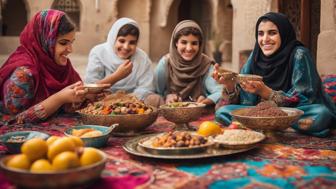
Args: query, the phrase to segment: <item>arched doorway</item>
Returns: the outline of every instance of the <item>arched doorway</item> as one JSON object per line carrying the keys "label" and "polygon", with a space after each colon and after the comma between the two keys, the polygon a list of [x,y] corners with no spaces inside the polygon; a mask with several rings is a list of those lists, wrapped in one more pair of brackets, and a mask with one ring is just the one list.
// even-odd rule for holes
{"label": "arched doorway", "polygon": [[212,27],[211,25],[212,9],[210,5],[208,0],[201,0],[197,1],[189,0],[181,0],[179,5],[178,6],[178,13],[177,17],[179,23],[181,20],[190,19],[195,21],[199,24],[203,31],[204,35],[204,42],[207,42],[211,34]]}
{"label": "arched doorway", "polygon": [[297,38],[305,44],[305,46],[309,48],[315,60],[316,60],[318,34],[320,33],[320,18],[321,4],[320,0],[279,0],[279,12],[286,14],[289,18],[295,29],[297,34]]}
{"label": "arched doorway", "polygon": [[78,31],[80,31],[80,18],[81,8],[79,0],[55,0],[52,5],[52,8],[55,9],[63,11],[67,14],[76,25],[77,32]]}
{"label": "arched doorway", "polygon": [[1,16],[2,20],[1,29],[1,36],[19,36],[24,27],[27,23],[27,12],[25,4],[22,0],[9,0],[5,1],[1,1]]}

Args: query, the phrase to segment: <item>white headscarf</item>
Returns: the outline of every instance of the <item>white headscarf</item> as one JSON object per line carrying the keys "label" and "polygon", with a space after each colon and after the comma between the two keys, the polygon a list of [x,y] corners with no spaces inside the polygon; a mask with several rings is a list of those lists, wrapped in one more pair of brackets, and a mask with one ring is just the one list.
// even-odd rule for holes
{"label": "white headscarf", "polygon": [[[85,82],[90,83],[94,83],[102,79],[116,71],[120,64],[122,64],[125,60],[120,58],[115,52],[114,45],[116,41],[118,32],[123,26],[127,24],[131,24],[135,26],[139,29],[138,24],[134,20],[127,18],[120,18],[113,24],[109,32],[106,42],[98,45],[93,48],[90,53],[89,58],[88,66],[87,66]],[[119,90],[124,90],[130,93],[134,93],[137,97],[143,100],[148,94],[154,92],[153,81],[153,72],[151,69],[151,62],[148,56],[144,51],[137,47],[135,54],[130,57],[130,59],[133,65],[132,73],[125,78],[121,80],[114,84],[111,88],[112,92]]]}

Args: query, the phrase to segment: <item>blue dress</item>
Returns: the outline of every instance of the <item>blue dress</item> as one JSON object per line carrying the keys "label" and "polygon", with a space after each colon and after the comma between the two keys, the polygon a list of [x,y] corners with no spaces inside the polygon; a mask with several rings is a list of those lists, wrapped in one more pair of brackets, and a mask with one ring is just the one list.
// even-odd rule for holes
{"label": "blue dress", "polygon": [[[159,62],[155,69],[154,82],[155,87],[156,91],[160,96],[165,97],[168,93],[168,89],[167,82],[168,84],[167,77],[168,79],[167,65],[167,58],[163,57],[162,57]],[[210,99],[211,100],[215,103],[217,103],[220,99],[221,98],[222,86],[217,83],[212,77],[211,74],[213,71],[214,67],[210,66],[209,70],[203,81],[203,94],[205,94],[206,98]]]}
{"label": "blue dress", "polygon": [[[293,72],[291,82],[291,88],[287,91],[275,91],[276,95],[276,99],[272,99],[280,106],[285,107],[294,107],[304,111],[304,115],[299,119],[310,118],[313,120],[313,124],[309,128],[304,130],[298,127],[298,123],[293,125],[291,127],[300,132],[320,137],[324,137],[328,135],[332,126],[332,120],[336,118],[336,107],[331,99],[321,88],[321,80],[317,74],[316,69],[311,56],[309,50],[303,47],[298,47],[293,51],[295,52],[293,60]],[[230,113],[231,112],[236,109],[240,109],[245,107],[254,106],[260,102],[260,97],[256,95],[246,92],[239,87],[239,105],[225,105],[216,111],[216,120],[226,125],[230,124],[232,120]],[[247,62],[242,68],[241,73],[246,74],[252,73],[251,72],[250,66],[253,62],[250,56]]]}

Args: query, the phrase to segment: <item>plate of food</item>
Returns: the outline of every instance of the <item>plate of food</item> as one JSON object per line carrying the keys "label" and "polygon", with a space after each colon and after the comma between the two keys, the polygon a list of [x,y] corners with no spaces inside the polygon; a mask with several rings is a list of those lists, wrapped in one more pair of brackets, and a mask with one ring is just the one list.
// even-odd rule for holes
{"label": "plate of food", "polygon": [[214,144],[212,140],[209,138],[199,135],[195,132],[181,131],[176,131],[172,132],[169,132],[157,134],[149,137],[144,138],[138,142],[138,145],[148,152],[154,154],[163,154],[161,155],[170,154],[189,154],[198,153],[206,150],[206,149]]}
{"label": "plate of food", "polygon": [[268,131],[275,131],[284,130],[288,128],[293,124],[297,122],[297,121],[304,112],[296,108],[278,107],[274,102],[270,101],[263,101],[265,102],[260,102],[257,106],[239,109],[232,111],[231,114],[234,120],[238,121],[246,127],[252,129]]}
{"label": "plate of food", "polygon": [[26,141],[33,138],[41,138],[45,140],[49,137],[49,134],[37,131],[12,131],[14,132],[9,132],[5,134],[1,135],[0,139],[1,143],[5,145],[10,153],[19,153],[21,149],[22,144]]}
{"label": "plate of food", "polygon": [[81,116],[81,121],[85,124],[90,125],[94,125],[109,126],[113,124],[118,124],[111,134],[118,133],[132,133],[140,131],[145,129],[151,125],[157,118],[158,114],[157,108],[150,106],[145,104],[133,95],[121,91],[107,96],[100,101],[95,102],[82,109],[77,111]]}
{"label": "plate of food", "polygon": [[78,137],[82,139],[86,147],[94,147],[99,148],[105,146],[108,141],[111,131],[118,125],[114,124],[116,125],[111,125],[110,127],[95,125],[84,125],[72,127],[65,130],[64,133],[67,136],[74,136]]}
{"label": "plate of food", "polygon": [[250,130],[236,129],[225,129],[223,133],[214,137],[214,142],[220,146],[221,147],[229,148],[230,149],[240,149],[249,147],[257,144],[264,140],[266,138],[265,135],[259,132],[254,131]]}
{"label": "plate of food", "polygon": [[[184,150],[182,147],[182,153],[181,153],[175,149],[171,149],[164,152],[163,149],[159,149],[155,148],[153,153],[153,146],[145,146],[147,145],[142,143],[150,138],[158,136],[160,134],[146,134],[148,135],[143,135],[136,137],[130,139],[123,144],[123,149],[130,154],[141,157],[160,159],[174,160],[195,159],[207,158],[225,156],[244,152],[253,149],[257,147],[257,145],[248,146],[247,148],[236,149],[220,148],[214,144],[206,148],[202,148],[198,151],[194,151],[194,149],[190,150],[191,149]],[[175,151],[179,153],[170,153]]]}

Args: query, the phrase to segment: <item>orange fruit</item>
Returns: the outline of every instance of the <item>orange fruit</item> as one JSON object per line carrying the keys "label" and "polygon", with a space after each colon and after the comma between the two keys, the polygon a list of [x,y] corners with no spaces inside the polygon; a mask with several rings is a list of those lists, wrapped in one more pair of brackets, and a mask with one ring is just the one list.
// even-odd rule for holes
{"label": "orange fruit", "polygon": [[76,147],[84,147],[84,143],[82,139],[80,137],[74,136],[69,136],[69,137],[74,143]]}
{"label": "orange fruit", "polygon": [[38,159],[41,159],[46,157],[48,149],[48,146],[46,141],[40,138],[34,138],[25,142],[21,147],[21,152],[27,156],[32,162]]}
{"label": "orange fruit", "polygon": [[67,151],[60,153],[54,157],[53,161],[52,162],[52,167],[56,170],[65,170],[67,169],[79,167],[80,165],[79,159],[76,153],[74,152]]}
{"label": "orange fruit", "polygon": [[84,148],[84,150],[80,158],[80,162],[81,166],[84,166],[96,163],[97,162],[98,162],[104,158],[102,156],[97,149],[93,148]]}
{"label": "orange fruit", "polygon": [[17,154],[12,157],[7,161],[6,166],[11,168],[22,169],[28,170],[30,167],[30,161],[28,157],[24,154]]}
{"label": "orange fruit", "polygon": [[60,153],[67,151],[74,152],[76,147],[76,146],[72,139],[68,137],[63,137],[59,139],[58,139],[52,143],[51,144],[49,147],[48,154],[48,158],[51,162],[55,156]]}
{"label": "orange fruit", "polygon": [[206,137],[209,136],[220,134],[222,133],[222,130],[220,126],[214,122],[210,121],[205,121],[201,123],[197,131],[198,134]]}
{"label": "orange fruit", "polygon": [[40,159],[33,162],[33,163],[30,168],[30,171],[33,172],[44,172],[53,171],[53,168],[51,164],[48,160],[44,159]]}
{"label": "orange fruit", "polygon": [[48,146],[49,146],[58,139],[62,138],[58,136],[51,136],[47,139],[46,143],[47,141]]}

